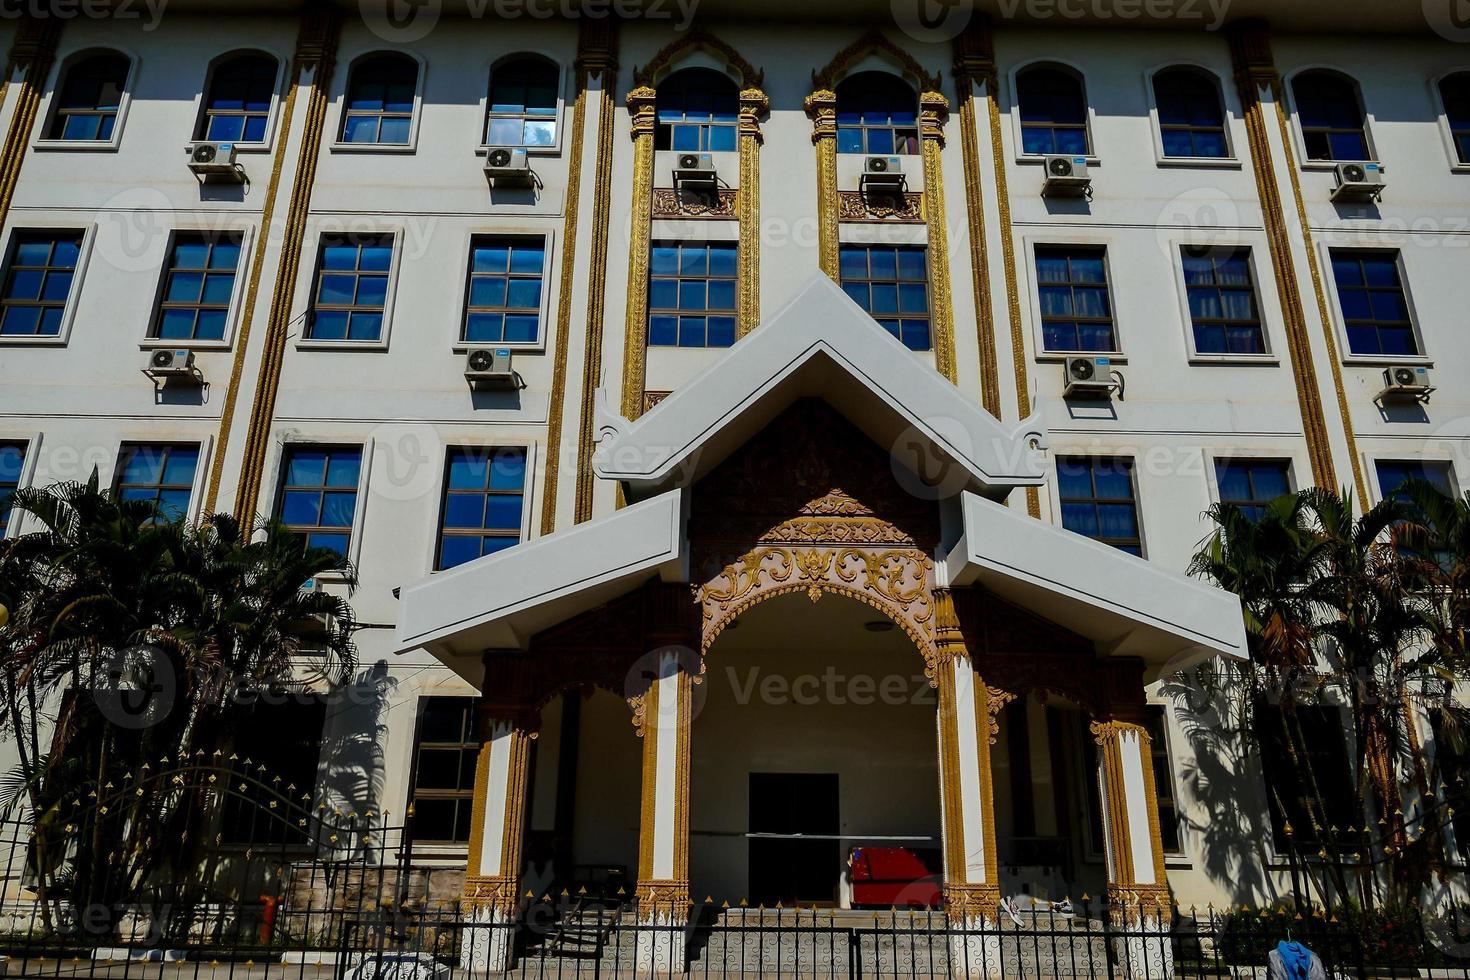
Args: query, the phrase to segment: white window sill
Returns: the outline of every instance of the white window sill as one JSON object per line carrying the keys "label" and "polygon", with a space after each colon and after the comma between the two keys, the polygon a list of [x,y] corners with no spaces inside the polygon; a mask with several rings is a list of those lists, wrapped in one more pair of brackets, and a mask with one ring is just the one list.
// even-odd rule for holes
{"label": "white window sill", "polygon": [[1280,358],[1274,354],[1251,355],[1231,355],[1193,354],[1188,359],[1189,364],[1199,366],[1279,366],[1281,362]]}
{"label": "white window sill", "polygon": [[64,347],[68,344],[65,336],[57,336],[6,336],[0,337],[0,346],[29,347]]}
{"label": "white window sill", "polygon": [[157,338],[147,338],[139,343],[139,349],[145,351],[162,349],[169,350],[186,350],[198,352],[210,352],[229,351],[233,343],[228,339],[216,341],[180,340],[172,340]]}
{"label": "white window sill", "polygon": [[295,345],[298,350],[309,351],[347,351],[370,352],[385,352],[389,349],[387,340],[369,341],[299,339]]}
{"label": "white window sill", "polygon": [[545,354],[545,342],[517,342],[513,343],[495,342],[474,342],[459,340],[452,345],[452,351],[456,354],[467,354],[469,351],[487,349],[497,350],[502,349],[515,353],[536,354]]}
{"label": "white window sill", "polygon": [[36,141],[33,145],[33,149],[40,152],[114,152],[119,148],[120,140],[99,141],[64,140],[44,139]]}
{"label": "white window sill", "polygon": [[[524,149],[530,157],[552,158],[561,156],[562,149],[559,138],[557,143],[549,146],[516,146],[505,144],[508,149]],[[474,151],[477,156],[486,156],[492,146],[499,148],[502,144],[480,144]]]}
{"label": "white window sill", "polygon": [[1108,358],[1112,364],[1128,364],[1127,356],[1118,352],[1080,351],[1070,352],[1048,351],[1038,352],[1035,356],[1035,360],[1040,363],[1063,363],[1070,358]]}
{"label": "white window sill", "polygon": [[1347,367],[1378,368],[1406,365],[1430,368],[1435,367],[1432,359],[1423,355],[1403,355],[1399,356],[1379,355],[1347,355],[1342,358],[1343,365]]}
{"label": "white window sill", "polygon": [[1354,163],[1377,164],[1380,168],[1380,172],[1385,172],[1380,162],[1375,159],[1367,159],[1365,160],[1303,160],[1300,165],[1302,171],[1317,172],[1333,172],[1337,166],[1346,163]]}
{"label": "white window sill", "polygon": [[394,144],[352,143],[334,142],[329,146],[330,152],[359,153],[412,154],[416,152],[416,144]]}
{"label": "white window sill", "polygon": [[1030,165],[1041,166],[1045,164],[1045,160],[1050,156],[1061,156],[1070,157],[1083,156],[1089,167],[1099,166],[1102,162],[1099,156],[1092,154],[1057,153],[1059,154],[1019,154],[1014,161],[1019,165]]}
{"label": "white window sill", "polygon": [[1176,157],[1158,156],[1156,161],[1159,167],[1198,169],[1231,169],[1238,170],[1242,168],[1242,162],[1236,157],[1207,157],[1203,158],[1195,157]]}

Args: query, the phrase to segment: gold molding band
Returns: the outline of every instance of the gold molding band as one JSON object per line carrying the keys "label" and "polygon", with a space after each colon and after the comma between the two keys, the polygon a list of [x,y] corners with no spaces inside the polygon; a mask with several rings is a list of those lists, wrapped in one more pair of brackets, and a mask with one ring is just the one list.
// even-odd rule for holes
{"label": "gold molding band", "polygon": [[483,844],[485,813],[488,801],[488,777],[491,749],[489,740],[483,740],[477,755],[473,791],[470,834],[466,868],[467,882],[470,877],[481,875],[480,859],[483,851]]}
{"label": "gold molding band", "polygon": [[[1104,819],[1111,822],[1106,836],[1111,859],[1110,893],[1131,904],[1143,903],[1168,905],[1167,877],[1157,802],[1157,792],[1151,753],[1152,739],[1144,725],[1115,720],[1093,722],[1090,729],[1098,746],[1099,766],[1105,789]],[[1123,773],[1123,754],[1124,750],[1137,752],[1143,784],[1145,814],[1150,840],[1150,855],[1153,866],[1153,881],[1140,883],[1133,861],[1132,834]],[[1125,736],[1132,744],[1125,747]]]}
{"label": "gold molding band", "polygon": [[605,318],[614,116],[615,48],[614,17],[592,23],[605,24],[608,34],[600,62],[594,69],[589,65],[589,75],[602,78],[603,87],[598,96],[598,125],[594,177],[594,194],[589,263],[585,350],[581,394],[574,514],[574,523],[579,524],[591,519],[594,500],[594,477],[592,462],[595,446],[593,435],[596,389],[601,377]]}
{"label": "gold molding band", "polygon": [[629,91],[626,99],[631,118],[632,136],[634,142],[629,251],[621,413],[628,420],[636,420],[642,413],[646,371],[648,290],[656,107],[656,92],[652,87],[641,85]]}
{"label": "gold molding band", "polygon": [[818,89],[805,98],[805,110],[813,124],[812,140],[816,150],[817,176],[817,208],[819,268],[835,282],[840,281],[838,221],[839,205],[838,200],[836,154],[836,95],[831,89]]}
{"label": "gold molding band", "polygon": [[9,51],[4,79],[0,79],[0,105],[8,92],[10,79],[19,73],[23,73],[10,123],[0,155],[0,227],[7,219],[41,101],[41,92],[54,61],[57,48],[66,20],[60,17],[28,17],[21,20]]}
{"label": "gold molding band", "polygon": [[1131,836],[1122,766],[1120,739],[1121,729],[1138,727],[1118,722],[1093,722],[1090,728],[1098,747],[1098,760],[1104,792],[1103,806],[1108,856],[1110,886],[1132,887],[1136,882],[1131,845]]}
{"label": "gold molding band", "polygon": [[657,758],[660,733],[658,721],[660,684],[654,677],[635,711],[635,718],[640,707],[642,712],[642,723],[637,726],[642,740],[640,817],[638,862],[640,882],[654,879],[654,851],[656,832]]}
{"label": "gold molding band", "polygon": [[[987,27],[960,33],[955,40],[956,55],[954,71],[965,182],[965,194],[977,333],[982,406],[995,418],[1001,418],[997,351],[986,230],[976,107],[976,72],[983,72],[985,62],[981,54],[990,45]],[[985,46],[975,53],[973,47],[981,42]],[[982,75],[978,84],[984,84]]]}
{"label": "gold molding band", "polygon": [[[285,225],[255,396],[246,437],[233,514],[244,527],[252,525],[256,511],[287,340],[290,328],[292,298],[297,280],[312,190],[320,156],[325,117],[328,105],[327,87],[332,76],[342,17],[332,8],[311,8],[303,17],[294,60],[294,85],[299,85],[303,72],[313,70],[304,128]],[[247,304],[251,309],[258,282],[253,284]],[[238,348],[243,356],[245,347],[244,326]],[[217,451],[217,460],[223,461],[223,444]],[[269,226],[263,223],[263,239],[269,235]],[[290,136],[283,132],[283,145]],[[228,431],[222,427],[222,441]]]}
{"label": "gold molding band", "polygon": [[738,294],[737,301],[737,337],[743,337],[759,324],[761,311],[759,283],[760,273],[760,152],[763,139],[760,128],[760,117],[768,110],[769,100],[760,88],[748,88],[741,91],[739,98],[739,185],[737,189],[737,214],[739,225],[739,243],[737,253]]}
{"label": "gold molding band", "polygon": [[937,370],[953,384],[957,382],[955,339],[942,163],[944,140],[943,127],[949,112],[949,102],[939,91],[926,91],[921,94],[919,119],[924,187],[924,210],[928,238],[926,250],[930,280],[930,310],[932,342]]}
{"label": "gold molding band", "polygon": [[966,854],[968,845],[963,810],[958,727],[959,719],[954,673],[955,662],[942,663],[934,676],[938,694],[939,752],[944,854],[944,880],[946,885],[968,883]]}

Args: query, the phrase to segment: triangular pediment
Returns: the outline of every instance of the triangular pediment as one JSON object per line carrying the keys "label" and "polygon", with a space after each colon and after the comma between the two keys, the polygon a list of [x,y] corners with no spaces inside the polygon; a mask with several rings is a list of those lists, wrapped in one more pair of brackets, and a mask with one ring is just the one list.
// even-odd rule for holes
{"label": "triangular pediment", "polygon": [[1041,485],[1045,475],[1045,431],[1035,418],[1005,426],[892,337],[826,276],[818,273],[786,304],[712,365],[633,422],[610,412],[606,391],[599,392],[597,423],[600,441],[593,467],[600,478],[622,482],[633,500],[695,483],[800,398],[821,398],[890,455],[951,497],[966,490],[999,500],[1015,487]]}

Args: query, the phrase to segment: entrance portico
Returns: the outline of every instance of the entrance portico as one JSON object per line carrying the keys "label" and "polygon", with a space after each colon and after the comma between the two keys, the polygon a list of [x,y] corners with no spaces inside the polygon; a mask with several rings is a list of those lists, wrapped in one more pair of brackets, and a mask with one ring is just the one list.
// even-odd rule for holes
{"label": "entrance portico", "polygon": [[[524,754],[543,706],[565,690],[597,686],[624,697],[642,744],[636,900],[640,920],[669,927],[651,932],[640,964],[655,973],[680,972],[684,965],[682,924],[691,904],[691,801],[701,784],[764,772],[800,772],[798,746],[784,767],[704,773],[698,766],[699,694],[724,651],[751,645],[721,639],[768,603],[839,603],[896,626],[933,693],[933,769],[945,910],[959,927],[994,919],[1001,895],[993,747],[1005,705],[1036,691],[1056,695],[1086,710],[1093,719],[1109,893],[1167,914],[1167,893],[1144,711],[1144,685],[1200,656],[1243,654],[1244,632],[1235,598],[1029,517],[1001,503],[1012,489],[1044,481],[1045,433],[1031,421],[1005,427],[916,360],[821,275],[713,367],[634,422],[602,413],[596,473],[620,484],[628,506],[572,530],[536,540],[403,589],[398,647],[424,647],[481,689],[484,733],[466,897],[481,922],[510,923],[522,890],[520,846],[528,780]],[[465,959],[481,970],[504,969],[510,958],[509,928],[466,940]],[[977,947],[955,961],[978,964],[999,962]],[[815,653],[835,663],[842,650]]]}

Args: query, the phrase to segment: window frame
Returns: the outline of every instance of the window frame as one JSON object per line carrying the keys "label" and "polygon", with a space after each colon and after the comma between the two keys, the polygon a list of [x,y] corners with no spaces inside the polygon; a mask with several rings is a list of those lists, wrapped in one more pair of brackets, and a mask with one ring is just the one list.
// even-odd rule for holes
{"label": "window frame", "polygon": [[418,692],[415,708],[415,725],[411,744],[406,791],[405,812],[418,801],[419,754],[423,744],[422,733],[427,699],[442,698],[468,702],[470,715],[470,731],[464,734],[466,740],[458,743],[430,742],[429,747],[455,748],[462,755],[473,746],[477,758],[468,791],[461,788],[452,792],[434,791],[444,795],[430,795],[429,799],[470,800],[472,805],[468,838],[464,841],[419,837],[415,827],[412,838],[413,846],[426,848],[433,851],[455,851],[467,849],[474,837],[473,812],[476,779],[478,774],[478,755],[483,749],[484,743],[475,727],[479,723],[474,694],[455,694],[428,689]]}
{"label": "window frame", "polygon": [[1446,454],[1420,451],[1409,453],[1399,450],[1388,450],[1365,453],[1364,459],[1371,474],[1371,491],[1374,505],[1381,503],[1387,498],[1380,480],[1378,467],[1380,463],[1404,463],[1409,462],[1421,464],[1443,465],[1446,469],[1451,488],[1457,496],[1464,494],[1465,488],[1460,479],[1453,456]]}
{"label": "window frame", "polygon": [[[355,567],[359,566],[361,553],[371,471],[377,439],[373,436],[364,437],[359,433],[331,430],[308,435],[304,433],[290,433],[277,440],[269,464],[275,468],[267,474],[270,482],[263,484],[275,488],[277,497],[272,499],[271,516],[275,516],[277,503],[286,475],[287,449],[299,446],[337,448],[361,447],[361,457],[356,502],[346,558]],[[346,581],[344,573],[328,571],[316,575],[319,581],[337,582]]]}
{"label": "window frame", "polygon": [[[113,152],[119,149],[140,67],[140,57],[129,48],[112,45],[91,45],[69,53],[64,59],[59,59],[48,80],[47,92],[37,114],[40,122],[31,148],[38,151]],[[58,110],[61,87],[66,76],[73,66],[86,60],[92,55],[112,53],[129,59],[129,68],[114,119],[113,131],[109,140],[71,140],[52,138],[46,135],[53,124]]]}
{"label": "window frame", "polygon": [[[31,486],[42,437],[40,433],[24,433],[17,435],[0,435],[0,445],[20,446],[22,455],[20,470],[13,490],[17,490]],[[0,523],[0,539],[11,537],[19,533],[24,518],[21,512],[13,507],[6,516],[6,520]]]}
{"label": "window frame", "polygon": [[[721,237],[716,228],[711,227],[708,232],[690,237],[666,237],[654,233],[649,244],[650,263],[645,290],[643,337],[645,346],[651,351],[728,351],[740,338],[740,322],[739,256],[742,245],[737,234],[733,237]],[[677,324],[674,344],[656,344],[652,342],[652,320],[655,315],[678,317],[682,311],[676,310],[671,313],[666,308],[653,306],[653,282],[672,279],[677,283],[686,280],[702,280],[707,285],[712,281],[733,282],[735,306],[727,314],[735,322],[731,345],[709,345],[708,340],[709,318],[726,316],[725,310],[711,311],[708,306],[702,311],[689,311],[689,315],[702,316],[705,320],[705,343],[697,346],[685,346],[678,343]],[[664,247],[693,248],[729,247],[735,251],[736,271],[732,277],[710,275],[708,271],[702,276],[674,276],[656,275],[653,271],[653,251]]]}
{"label": "window frame", "polygon": [[[1187,823],[1183,818],[1179,789],[1180,782],[1177,776],[1177,763],[1172,735],[1173,720],[1169,705],[1165,703],[1150,702],[1145,705],[1145,711],[1159,719],[1159,734],[1162,739],[1156,739],[1150,730],[1151,764],[1154,756],[1162,755],[1165,762],[1169,783],[1167,795],[1156,776],[1155,783],[1156,803],[1160,803],[1167,797],[1175,817],[1175,827],[1176,847],[1169,849],[1166,844],[1163,851],[1167,863],[1187,860],[1189,850],[1186,841]],[[1162,747],[1157,743],[1162,740]],[[1162,828],[1160,838],[1162,844]]]}
{"label": "window frame", "polygon": [[518,543],[525,543],[532,540],[533,516],[539,486],[536,477],[539,464],[538,445],[532,438],[506,436],[490,441],[482,439],[455,439],[441,440],[437,447],[439,466],[435,488],[435,519],[429,539],[426,567],[430,575],[444,575],[460,571],[469,563],[442,569],[438,567],[443,526],[450,453],[457,449],[474,449],[489,452],[512,449],[521,450],[525,455],[525,477],[522,488],[523,503]]}
{"label": "window frame", "polygon": [[[1373,117],[1369,110],[1360,81],[1352,73],[1334,65],[1314,63],[1300,66],[1286,75],[1283,82],[1285,105],[1290,117],[1294,148],[1298,156],[1297,165],[1301,171],[1333,171],[1338,164],[1345,162],[1381,162],[1373,132]],[[1330,160],[1318,160],[1310,158],[1306,143],[1306,137],[1296,96],[1296,81],[1302,75],[1320,71],[1332,73],[1347,79],[1352,86],[1363,121],[1363,136],[1369,155],[1364,161]]]}
{"label": "window frame", "polygon": [[[1068,61],[1048,57],[1031,60],[1013,67],[1008,76],[1008,102],[1007,106],[1014,149],[1014,162],[1021,165],[1043,166],[1047,154],[1027,153],[1024,148],[1024,128],[1021,123],[1021,109],[1019,95],[1019,81],[1022,74],[1032,69],[1049,68],[1072,74],[1081,86],[1085,109],[1084,126],[1086,142],[1086,152],[1082,155],[1090,166],[1101,164],[1096,138],[1097,128],[1095,124],[1096,111],[1088,92],[1086,73],[1077,65]],[[1078,154],[1065,154],[1073,157]]]}
{"label": "window frame", "polygon": [[[1277,307],[1274,294],[1268,296],[1264,290],[1275,287],[1263,277],[1260,259],[1261,248],[1256,244],[1239,240],[1216,242],[1191,241],[1188,237],[1169,240],[1173,262],[1173,273],[1176,285],[1188,359],[1189,363],[1199,365],[1227,364],[1242,365],[1279,365],[1281,360],[1272,336],[1276,326],[1273,312]],[[1184,271],[1183,255],[1185,250],[1194,247],[1205,247],[1246,251],[1264,350],[1259,353],[1205,353],[1198,350],[1189,298],[1189,286]]]}
{"label": "window frame", "polygon": [[[484,347],[507,348],[520,351],[538,352],[545,351],[555,309],[553,303],[554,286],[559,272],[556,230],[552,228],[525,224],[486,224],[472,226],[463,233],[461,251],[463,260],[457,322],[453,326],[451,349],[457,354]],[[464,340],[464,322],[469,296],[469,285],[473,243],[478,239],[486,238],[527,239],[540,239],[543,245],[543,264],[539,330],[537,339],[532,342],[498,343],[472,342]]]}
{"label": "window frame", "polygon": [[1053,526],[1060,530],[1066,530],[1080,538],[1124,555],[1129,555],[1110,542],[1071,531],[1063,524],[1060,465],[1064,459],[1127,460],[1130,479],[1135,523],[1137,527],[1139,553],[1138,558],[1148,560],[1149,552],[1141,499],[1141,488],[1138,457],[1121,452],[1112,452],[1105,449],[1080,448],[1074,451],[1066,447],[1056,447],[1052,454],[1051,474],[1053,478],[1048,481],[1050,501],[1054,516]]}
{"label": "window frame", "polygon": [[1448,69],[1436,75],[1429,80],[1431,96],[1435,108],[1437,121],[1445,147],[1451,173],[1470,173],[1470,160],[1460,160],[1453,129],[1441,86],[1448,79],[1461,75],[1465,76],[1470,86],[1470,65]]}
{"label": "window frame", "polygon": [[[837,90],[845,83],[860,76],[869,74],[888,76],[898,85],[903,87],[912,95],[915,118],[914,129],[914,152],[895,150],[887,154],[868,149],[868,130],[888,130],[895,136],[894,145],[898,146],[897,134],[903,127],[891,124],[871,125],[862,123],[844,128],[859,130],[862,134],[863,150],[847,154],[840,149],[836,151],[839,158],[861,159],[871,156],[897,156],[901,158],[915,158],[917,165],[922,166],[923,134],[921,103],[921,86],[915,84],[907,74],[893,70],[884,65],[862,65],[847,73],[833,87],[835,113]],[[834,146],[841,144],[834,127]]]}
{"label": "window frame", "polygon": [[[423,58],[408,50],[385,48],[374,48],[360,53],[351,59],[335,92],[335,112],[333,120],[332,141],[328,147],[331,152],[368,153],[390,153],[411,154],[416,153],[420,126],[423,114],[423,96],[426,84],[427,64]],[[391,56],[408,58],[418,66],[409,123],[409,135],[406,143],[359,143],[346,141],[344,128],[348,111],[347,104],[354,71],[364,62],[380,56]],[[488,100],[488,85],[485,95]]]}
{"label": "window frame", "polygon": [[35,224],[19,223],[9,225],[0,254],[0,289],[3,289],[4,278],[8,273],[16,244],[17,233],[50,233],[55,234],[81,232],[82,240],[70,292],[63,310],[60,329],[55,336],[23,335],[0,336],[0,346],[28,346],[67,347],[77,315],[85,272],[88,265],[97,227],[95,222],[88,223],[80,228],[63,226],[53,222],[39,222]]}
{"label": "window frame", "polygon": [[[140,348],[145,350],[160,349],[227,350],[233,346],[235,332],[243,305],[243,297],[253,241],[253,226],[201,228],[189,226],[170,229],[151,307],[149,321]],[[164,339],[156,336],[161,320],[163,298],[166,294],[171,258],[177,238],[181,235],[236,235],[239,239],[239,254],[222,337],[218,340],[182,339]]]}
{"label": "window frame", "polygon": [[234,145],[239,153],[260,153],[270,151],[274,144],[286,80],[285,66],[288,59],[278,52],[262,47],[241,47],[224,52],[211,59],[206,71],[203,90],[195,98],[195,122],[193,130],[195,142],[207,140],[208,106],[209,96],[219,68],[238,57],[253,56],[271,59],[275,64],[275,74],[270,102],[266,115],[265,136],[259,141],[235,141]]}
{"label": "window frame", "polygon": [[184,439],[129,438],[126,434],[119,440],[118,449],[114,457],[113,469],[108,487],[115,496],[122,487],[124,453],[131,447],[169,448],[168,449],[195,447],[198,452],[196,466],[190,485],[188,505],[180,516],[180,520],[191,523],[196,521],[202,509],[204,479],[210,465],[210,451],[212,447],[212,437],[202,437],[195,441]]}
{"label": "window frame", "polygon": [[1214,451],[1206,450],[1206,471],[1210,504],[1217,504],[1225,502],[1220,494],[1219,469],[1221,463],[1241,463],[1245,464],[1274,462],[1284,464],[1287,484],[1291,493],[1302,489],[1297,477],[1298,461],[1288,452],[1275,452],[1268,450],[1248,450],[1233,448],[1228,450]]}
{"label": "window frame", "polygon": [[[1372,366],[1402,365],[1433,366],[1433,358],[1427,351],[1404,257],[1402,242],[1392,241],[1367,246],[1343,236],[1319,236],[1317,243],[1319,261],[1324,272],[1324,279],[1330,284],[1329,303],[1334,328],[1340,345],[1339,358],[1344,365]],[[1332,255],[1333,251],[1368,253],[1394,253],[1402,292],[1412,332],[1419,353],[1396,355],[1374,354],[1357,354],[1352,351],[1347,328],[1347,320],[1342,305],[1335,276],[1332,270]]]}
{"label": "window frame", "polygon": [[[1241,169],[1242,163],[1236,152],[1233,129],[1237,116],[1229,99],[1229,89],[1216,71],[1200,63],[1191,61],[1173,61],[1152,67],[1143,74],[1157,167]],[[1222,128],[1226,153],[1223,157],[1182,157],[1165,155],[1163,141],[1163,125],[1157,101],[1156,82],[1158,74],[1177,69],[1188,70],[1202,77],[1215,87],[1222,114]]]}
{"label": "window frame", "polygon": [[[1115,242],[1110,238],[1079,231],[1079,234],[1060,234],[1052,232],[1035,236],[1024,236],[1022,240],[1030,283],[1028,300],[1030,304],[1034,358],[1039,363],[1062,362],[1071,357],[1107,356],[1116,364],[1127,364],[1127,350],[1121,312],[1113,285],[1111,258]],[[1102,250],[1109,306],[1112,312],[1114,343],[1114,351],[1054,351],[1046,348],[1040,293],[1039,272],[1036,253],[1037,248],[1069,247]]]}
{"label": "window frame", "polygon": [[[840,266],[840,252],[846,248],[887,248],[897,250],[911,249],[919,251],[923,257],[926,269],[926,310],[922,318],[926,321],[928,328],[929,346],[921,349],[912,348],[880,322],[878,316],[869,311],[863,311],[886,334],[894,339],[910,354],[932,358],[935,354],[935,322],[933,285],[929,280],[932,270],[929,260],[929,245],[927,238],[912,240],[884,235],[857,237],[842,237],[838,244],[839,260],[839,270],[835,281],[840,289],[844,288]],[[887,281],[867,278],[859,281],[870,285],[875,282],[883,283]],[[918,319],[918,317],[895,315],[884,319]],[[894,280],[895,286],[905,280]],[[869,258],[869,269],[871,272],[871,262]]]}
{"label": "window frame", "polygon": [[536,48],[526,48],[498,56],[485,64],[485,82],[479,105],[480,133],[475,151],[477,155],[486,155],[491,145],[487,142],[490,114],[490,95],[494,80],[494,73],[500,66],[522,58],[539,59],[554,66],[557,71],[556,96],[556,107],[554,116],[554,140],[550,145],[534,147],[523,147],[529,156],[555,157],[561,154],[564,141],[564,130],[567,123],[566,119],[568,72],[563,60],[546,51]]}
{"label": "window frame", "polygon": [[392,236],[393,242],[382,316],[382,324],[379,337],[375,340],[324,339],[307,336],[307,319],[303,319],[300,334],[295,343],[299,349],[310,350],[386,351],[389,346],[391,328],[404,248],[405,229],[400,225],[374,224],[360,228],[338,228],[328,222],[321,222],[307,232],[306,239],[316,241],[311,275],[298,278],[305,280],[298,285],[299,305],[295,308],[305,310],[305,317],[310,318],[316,311],[316,297],[321,269],[323,239],[329,237],[338,238]]}
{"label": "window frame", "polygon": [[[358,450],[358,480],[354,487],[354,506],[350,524],[347,529],[347,542],[342,556],[354,565],[360,549],[360,519],[364,512],[364,495],[366,490],[367,476],[366,469],[371,460],[371,440],[365,443],[298,439],[283,441],[279,449],[275,487],[275,495],[271,512],[271,519],[283,522],[282,513],[289,469],[287,462],[293,451],[316,448],[325,452]],[[316,489],[324,492],[328,489],[342,490],[346,488],[311,487],[303,489]],[[319,523],[316,530],[326,530]],[[330,577],[344,577],[337,573]]]}

